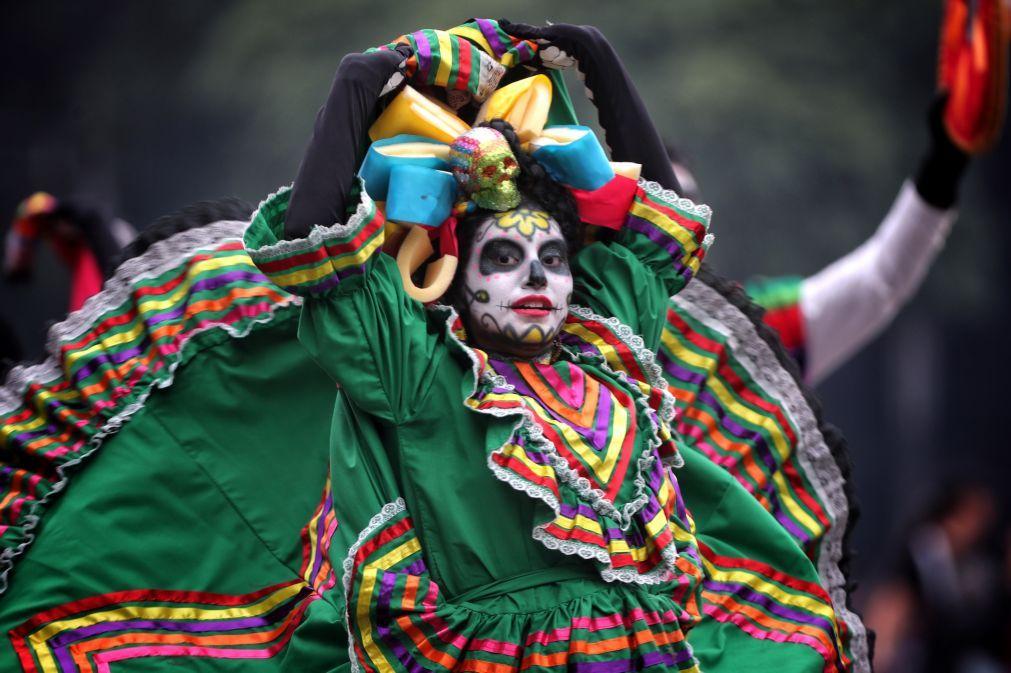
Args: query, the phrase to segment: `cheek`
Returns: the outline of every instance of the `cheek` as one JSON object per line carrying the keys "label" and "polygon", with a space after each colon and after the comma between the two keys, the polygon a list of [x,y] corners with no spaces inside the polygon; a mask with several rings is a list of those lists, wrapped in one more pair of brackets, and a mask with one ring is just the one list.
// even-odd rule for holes
{"label": "cheek", "polygon": [[570,271],[566,268],[554,273],[548,274],[550,284],[560,295],[565,296],[571,293],[574,282]]}

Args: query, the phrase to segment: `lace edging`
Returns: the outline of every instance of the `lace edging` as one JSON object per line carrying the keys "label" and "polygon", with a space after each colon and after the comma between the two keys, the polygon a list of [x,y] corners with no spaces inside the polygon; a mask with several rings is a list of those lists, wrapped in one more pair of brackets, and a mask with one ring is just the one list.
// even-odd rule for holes
{"label": "lace edging", "polygon": [[[658,182],[640,178],[637,185],[652,196],[660,198],[673,206],[690,214],[703,219],[707,233],[711,224],[712,211],[711,207],[705,204],[697,204],[692,200],[677,194],[674,190],[665,188]],[[706,234],[708,238],[712,234]]]}
{"label": "lace edging", "polygon": [[234,239],[238,242],[247,223],[240,221],[220,221],[198,228],[187,230],[155,243],[142,255],[124,261],[105,283],[102,290],[88,299],[80,309],[71,313],[62,321],[51,326],[47,334],[45,351],[47,355],[43,362],[32,365],[19,365],[11,369],[0,392],[0,414],[6,414],[20,405],[20,397],[31,382],[50,381],[63,376],[62,368],[58,365],[61,355],[59,348],[61,343],[79,339],[102,314],[126,301],[137,282],[160,275],[179,262],[179,251],[200,248]]}
{"label": "lace edging", "polygon": [[[778,362],[770,347],[758,335],[752,322],[740,309],[703,281],[690,283],[673,299],[680,307],[709,328],[725,336],[734,349],[740,363],[763,388],[782,391],[785,409],[799,430],[799,441],[796,454],[806,472],[814,477],[812,482],[819,496],[826,504],[833,522],[825,536],[818,562],[818,570],[832,599],[832,603],[852,634],[851,647],[859,671],[869,671],[869,654],[866,630],[860,619],[847,605],[846,589],[847,583],[839,564],[843,554],[843,540],[849,514],[849,502],[843,487],[844,476],[821,432],[818,421],[794,378]],[[754,335],[745,343],[738,339],[738,334]]]}
{"label": "lace edging", "polygon": [[[354,213],[345,224],[337,223],[329,225],[314,224],[307,236],[299,239],[281,240],[275,243],[255,248],[246,248],[247,255],[256,262],[299,253],[314,249],[333,239],[344,237],[362,227],[368,215],[374,208],[374,203],[365,190],[361,188],[359,203]],[[292,186],[288,185],[281,187],[260,202],[250,221],[255,221],[268,202],[290,191]]]}
{"label": "lace edging", "polygon": [[351,670],[357,673],[361,671],[357,656],[354,650],[354,639],[351,635],[350,601],[351,575],[354,564],[354,558],[363,543],[369,539],[375,532],[384,526],[396,516],[406,510],[406,504],[404,498],[398,498],[394,501],[383,505],[379,512],[372,517],[366,527],[360,531],[355,542],[350,547],[342,563],[342,585],[344,589],[345,605],[344,615],[345,629],[349,637],[349,643],[348,647]]}
{"label": "lace edging", "polygon": [[[676,409],[676,401],[673,395],[669,392],[662,368],[657,361],[656,354],[647,347],[642,337],[634,332],[631,327],[623,323],[615,317],[605,317],[595,313],[590,308],[579,305],[570,305],[569,311],[579,317],[607,325],[617,337],[623,341],[633,352],[650,379],[645,382],[660,392],[662,401],[659,413],[661,419],[669,424],[674,420]],[[622,377],[628,378],[624,372],[619,372]]]}
{"label": "lace edging", "polygon": [[[66,320],[51,327],[47,341],[48,358],[40,364],[12,369],[0,391],[0,413],[5,414],[20,405],[20,399],[29,385],[35,382],[46,383],[64,375],[58,363],[60,358],[59,344],[69,339],[76,339],[90,327],[99,316],[121,305],[137,281],[159,275],[179,262],[179,254],[194,251],[231,240],[237,228],[240,234],[246,223],[235,221],[223,221],[181,232],[154,244],[141,255],[124,262],[106,283],[102,291],[88,299],[82,308],[70,314]],[[191,332],[181,344],[166,367],[166,377],[159,381],[152,381],[138,393],[135,400],[104,422],[88,442],[89,446],[84,453],[55,467],[58,478],[48,493],[33,504],[31,513],[25,514],[20,525],[25,538],[18,546],[5,548],[0,553],[0,597],[9,586],[9,574],[13,570],[15,559],[26,551],[35,540],[35,530],[42,516],[38,512],[43,511],[53,498],[65,489],[70,478],[66,471],[84,462],[102,445],[107,437],[119,431],[133,415],[143,408],[154,389],[170,387],[173,383],[176,369],[185,361],[185,347],[199,334],[221,329],[234,338],[242,338],[249,335],[257,326],[273,321],[278,311],[301,303],[299,297],[291,296],[239,328],[227,323],[207,325]]]}
{"label": "lace edging", "polygon": [[[475,412],[498,417],[519,416],[512,433],[522,430],[549,458],[561,482],[570,486],[599,513],[615,519],[624,530],[631,525],[632,517],[648,503],[648,487],[644,475],[656,459],[655,450],[662,444],[647,396],[624,372],[617,372],[602,360],[598,366],[628,385],[637,405],[651,420],[651,435],[637,460],[637,473],[634,479],[637,497],[619,509],[607,500],[603,491],[591,487],[588,480],[578,475],[557,452],[526,408],[506,409],[481,409],[468,405]],[[570,312],[578,317],[607,324],[614,332],[636,355],[652,380],[647,383],[661,391],[663,401],[661,418],[665,423],[674,418],[674,399],[667,389],[654,354],[646,348],[643,339],[614,317],[606,318],[578,305],[570,305]],[[514,389],[501,375],[482,371],[480,362],[472,350],[453,333],[452,325],[458,315],[452,307],[437,305],[432,310],[446,311],[445,328],[451,340],[470,357],[475,377],[474,385],[466,400],[475,399],[483,380],[489,385],[509,390]],[[528,482],[495,464],[488,455],[488,467],[497,478],[513,488],[541,500],[553,510],[556,516],[560,513],[560,504],[548,490]],[[616,570],[612,568],[609,555],[601,550],[600,562],[608,566],[610,579],[630,582],[657,583],[664,580],[650,578],[659,569],[643,574],[633,570]],[[676,549],[670,547],[662,555],[671,572],[675,568]],[[546,533],[535,528],[534,538],[543,543]],[[577,359],[589,358],[577,352]],[[561,546],[553,548],[568,553]]]}

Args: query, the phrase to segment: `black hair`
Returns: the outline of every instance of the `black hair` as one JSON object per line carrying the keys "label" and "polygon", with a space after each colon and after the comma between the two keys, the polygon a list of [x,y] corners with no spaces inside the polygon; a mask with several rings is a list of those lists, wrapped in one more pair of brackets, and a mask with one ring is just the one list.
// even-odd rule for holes
{"label": "black hair", "polygon": [[[506,139],[517,161],[519,169],[516,180],[518,189],[523,199],[539,206],[558,223],[567,245],[569,256],[575,254],[583,243],[583,228],[573,196],[565,186],[553,179],[541,165],[522,149],[519,139],[511,124],[501,119],[494,119],[480,124],[500,132]],[[461,219],[457,225],[460,268],[448,293],[448,299],[460,308],[459,302],[464,268],[470,255],[476,230],[494,211],[480,208]]]}
{"label": "black hair", "polygon": [[153,244],[166,239],[180,232],[205,226],[215,222],[230,220],[244,221],[249,219],[254,207],[240,198],[226,197],[221,199],[201,201],[191,204],[175,212],[162,216],[141,231],[133,241],[123,248],[117,266],[123,262],[146,252]]}

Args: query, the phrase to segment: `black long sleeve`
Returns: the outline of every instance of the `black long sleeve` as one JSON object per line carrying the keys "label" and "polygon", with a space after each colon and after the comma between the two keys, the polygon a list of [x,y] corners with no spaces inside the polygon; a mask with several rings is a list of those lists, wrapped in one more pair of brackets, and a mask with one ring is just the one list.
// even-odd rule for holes
{"label": "black long sleeve", "polygon": [[374,118],[381,91],[391,76],[396,73],[406,55],[400,51],[374,51],[366,54],[349,54],[343,58],[338,68],[327,100],[317,115],[313,132],[296,177],[285,222],[285,236],[290,239],[304,237],[317,224],[330,225],[345,218],[354,184],[354,177],[368,143],[367,130]]}
{"label": "black long sleeve", "polygon": [[952,142],[944,125],[943,116],[948,96],[942,93],[934,99],[928,114],[928,127],[930,138],[930,145],[918,168],[915,178],[915,184],[917,191],[926,202],[940,209],[951,209],[956,202],[962,177],[968,166],[970,157]]}
{"label": "black long sleeve", "polygon": [[545,40],[575,58],[591,92],[611,155],[612,160],[637,162],[642,165],[642,176],[680,192],[680,186],[671,167],[664,143],[628,73],[614,49],[600,31],[595,27],[558,24],[541,27],[511,23],[503,19],[498,23],[507,33],[524,39]]}

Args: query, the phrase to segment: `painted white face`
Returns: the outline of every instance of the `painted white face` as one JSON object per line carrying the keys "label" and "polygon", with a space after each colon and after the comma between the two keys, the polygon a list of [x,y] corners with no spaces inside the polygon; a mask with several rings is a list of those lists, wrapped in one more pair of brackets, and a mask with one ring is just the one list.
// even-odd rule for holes
{"label": "painted white face", "polygon": [[514,356],[532,358],[542,354],[550,348],[566,317],[573,287],[573,281],[568,261],[568,248],[558,224],[545,212],[527,203],[513,210],[494,214],[478,226],[464,274],[464,292],[471,339],[482,349]]}

